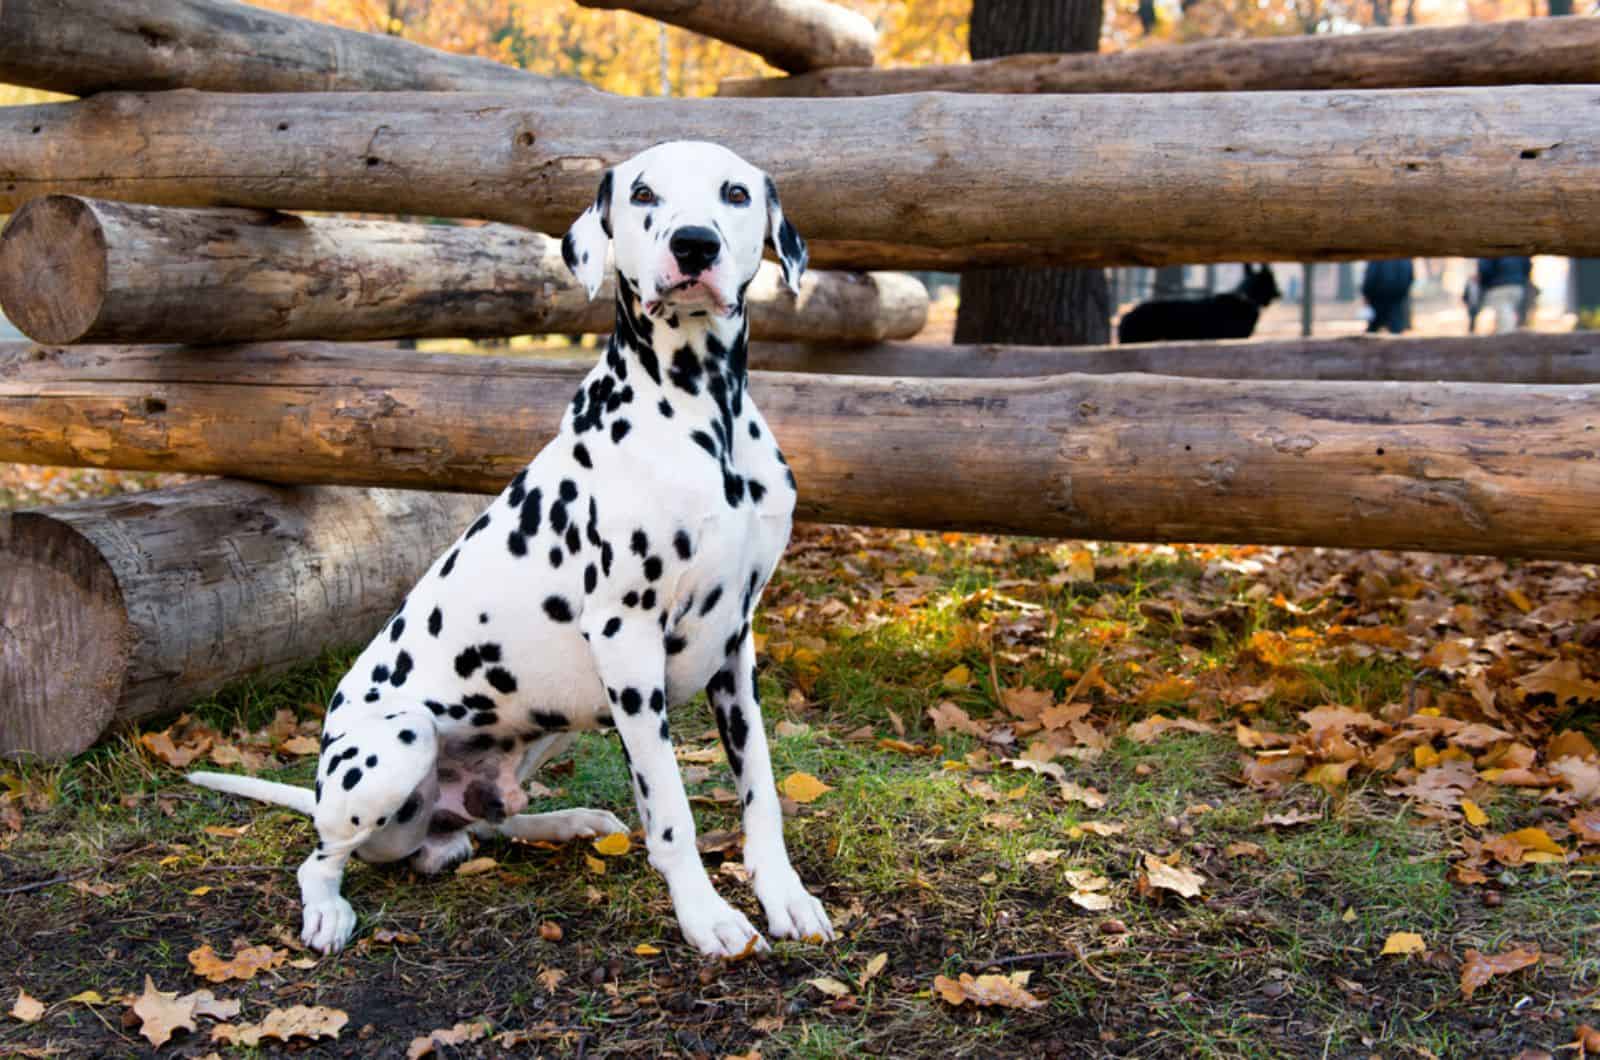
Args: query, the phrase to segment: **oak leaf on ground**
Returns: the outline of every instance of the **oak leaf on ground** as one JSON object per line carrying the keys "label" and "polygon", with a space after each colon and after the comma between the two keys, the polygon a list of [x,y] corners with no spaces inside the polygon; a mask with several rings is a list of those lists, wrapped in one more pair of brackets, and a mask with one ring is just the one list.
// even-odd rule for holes
{"label": "oak leaf on ground", "polygon": [[959,979],[953,980],[941,975],[934,977],[934,990],[943,1000],[956,1007],[968,1001],[980,1006],[997,1006],[1026,1010],[1043,1008],[1046,1003],[1025,989],[1026,973],[1015,973],[1010,976],[987,974],[974,977],[968,973],[961,973]]}
{"label": "oak leaf on ground", "polygon": [[233,956],[225,960],[218,955],[209,943],[189,952],[187,956],[194,974],[214,983],[220,983],[232,980],[251,980],[259,971],[275,969],[284,963],[288,955],[286,950],[276,950],[269,945],[236,947]]}
{"label": "oak leaf on ground", "polygon": [[212,1028],[212,1041],[254,1047],[267,1037],[286,1042],[295,1037],[318,1039],[324,1037],[337,1038],[349,1019],[348,1013],[330,1007],[296,1005],[288,1008],[271,1010],[260,1022],[253,1024],[222,1024]]}
{"label": "oak leaf on ground", "polygon": [[1195,870],[1185,866],[1170,864],[1153,854],[1145,853],[1143,860],[1146,878],[1151,887],[1173,891],[1183,897],[1192,898],[1197,897],[1205,880],[1204,876]]}

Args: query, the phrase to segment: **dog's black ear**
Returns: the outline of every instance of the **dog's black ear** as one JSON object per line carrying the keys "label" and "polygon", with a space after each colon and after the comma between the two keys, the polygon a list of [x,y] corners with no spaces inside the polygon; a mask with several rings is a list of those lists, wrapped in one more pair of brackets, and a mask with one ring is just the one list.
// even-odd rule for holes
{"label": "dog's black ear", "polygon": [[563,260],[576,279],[582,283],[591,299],[597,295],[603,283],[612,232],[610,218],[613,182],[613,171],[607,168],[601,179],[594,203],[581,214],[563,238],[562,245]]}
{"label": "dog's black ear", "polygon": [[785,218],[775,184],[768,175],[765,179],[765,190],[768,219],[768,244],[773,246],[779,258],[784,283],[792,292],[799,294],[800,282],[808,261],[808,250],[805,242],[791,223]]}

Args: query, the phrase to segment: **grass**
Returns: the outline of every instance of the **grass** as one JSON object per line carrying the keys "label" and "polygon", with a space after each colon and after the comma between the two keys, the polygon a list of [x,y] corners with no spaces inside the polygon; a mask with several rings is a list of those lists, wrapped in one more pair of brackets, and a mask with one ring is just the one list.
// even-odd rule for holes
{"label": "grass", "polygon": [[[1056,544],[867,534],[844,541],[801,540],[764,609],[764,696],[777,776],[802,770],[834,789],[787,819],[789,849],[844,931],[834,946],[780,942],[770,957],[728,965],[700,960],[678,937],[664,887],[638,847],[594,872],[588,847],[485,846],[499,865],[486,875],[422,880],[403,870],[356,866],[346,880],[366,940],[380,927],[417,934],[412,944],[365,943],[337,956],[213,989],[244,1001],[246,1021],[289,1003],[335,1005],[352,1017],[339,1043],[295,1044],[296,1055],[401,1055],[412,1037],[482,1016],[500,1031],[526,1031],[539,1055],[988,1056],[1504,1056],[1561,1046],[1593,1011],[1600,982],[1600,914],[1591,869],[1578,862],[1501,869],[1487,887],[1460,887],[1447,874],[1467,832],[1461,822],[1424,819],[1386,791],[1391,778],[1361,771],[1330,792],[1304,783],[1266,794],[1244,785],[1231,723],[1292,729],[1297,711],[1323,703],[1378,709],[1451,684],[1404,653],[1322,653],[1276,668],[1272,693],[1241,705],[1221,693],[1263,677],[1251,637],[1329,623],[1272,606],[1226,550],[1105,550],[1095,584],[1050,586],[1064,559]],[[0,854],[1,987],[53,1003],[43,1022],[0,1024],[0,1049],[58,1047],[67,1055],[135,1055],[148,1048],[107,1009],[64,1001],[85,988],[114,998],[152,978],[165,990],[196,988],[185,954],[205,941],[226,953],[235,938],[284,946],[299,913],[293,871],[313,837],[296,815],[192,789],[125,735],[65,765],[17,767],[13,786],[36,794],[22,830]],[[1120,693],[1095,693],[1094,723],[1109,732],[1158,712],[1208,716],[1215,733],[1172,733],[1146,744],[1116,735],[1098,757],[1059,759],[1068,779],[1106,794],[1103,809],[1063,800],[1049,777],[994,767],[974,737],[932,731],[924,712],[946,698],[989,723],[1006,715],[994,692],[1031,685],[1065,697],[1093,664]],[[351,655],[340,650],[278,679],[240,684],[190,710],[219,731],[260,728],[281,709],[307,715],[329,694]],[[628,777],[611,739],[586,735],[570,760],[539,779],[556,791],[547,804],[628,807]],[[1030,972],[1027,988],[1046,1002],[1038,1012],[950,1007],[932,993],[935,975]],[[1466,948],[1495,952],[1514,942],[1538,943],[1547,960],[1463,998],[1457,980]],[[1197,900],[1140,888],[1146,856],[1173,857],[1206,877]],[[730,780],[718,764],[690,785],[701,833],[738,827],[736,813],[710,797]],[[1495,832],[1549,817],[1537,796],[1506,792],[1486,806]],[[705,859],[721,892],[761,922],[732,850]],[[1197,632],[1145,614],[1153,600],[1199,613],[1232,608]],[[706,746],[710,715],[697,699],[674,724],[684,743]],[[1111,908],[1092,912],[1072,900],[1084,873],[1105,877]],[[1424,935],[1426,956],[1380,957],[1384,939],[1401,929]],[[1144,699],[1133,693],[1169,676],[1192,682],[1189,694]],[[878,744],[903,729],[906,742],[939,745],[934,757],[900,754]],[[1320,577],[1325,557],[1281,552],[1276,579],[1296,563]],[[168,1055],[203,1055],[205,1026],[163,1050]],[[1311,818],[1293,827],[1264,826],[1263,815],[1294,808]],[[313,767],[306,757],[269,776],[306,784]],[[107,896],[79,893],[71,882],[114,884]],[[1000,793],[996,803],[968,792],[975,777]],[[847,987],[838,999],[810,984],[825,977]],[[1084,832],[1086,821],[1122,825],[1117,835]],[[886,969],[864,983],[868,961],[882,952]],[[1373,613],[1401,615],[1403,605],[1384,598]]]}

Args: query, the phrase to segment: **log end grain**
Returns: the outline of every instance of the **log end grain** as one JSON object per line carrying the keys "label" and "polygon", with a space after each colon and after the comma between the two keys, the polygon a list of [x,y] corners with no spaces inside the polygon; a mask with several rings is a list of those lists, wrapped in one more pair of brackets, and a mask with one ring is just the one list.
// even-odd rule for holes
{"label": "log end grain", "polygon": [[40,343],[67,344],[81,340],[97,318],[107,294],[107,240],[96,214],[85,202],[73,196],[53,195],[26,202],[0,233],[0,307],[20,330]]}
{"label": "log end grain", "polygon": [[66,757],[87,749],[110,724],[122,692],[134,640],[115,574],[101,553],[74,528],[37,511],[0,514],[0,551],[9,561],[0,564],[0,756],[33,755],[48,758]]}

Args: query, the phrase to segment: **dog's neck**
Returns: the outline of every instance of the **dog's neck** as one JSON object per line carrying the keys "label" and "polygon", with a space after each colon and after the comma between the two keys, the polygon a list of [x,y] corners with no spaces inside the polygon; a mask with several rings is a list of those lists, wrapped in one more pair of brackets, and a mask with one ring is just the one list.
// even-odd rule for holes
{"label": "dog's neck", "polygon": [[613,349],[607,354],[635,361],[646,377],[682,394],[693,395],[694,390],[709,389],[701,384],[691,388],[688,383],[703,384],[720,377],[723,382],[711,389],[725,389],[731,394],[743,394],[747,373],[748,315],[742,292],[737,305],[729,313],[720,313],[713,309],[665,307],[652,316],[646,313],[642,301],[630,283],[618,276],[614,338]]}

